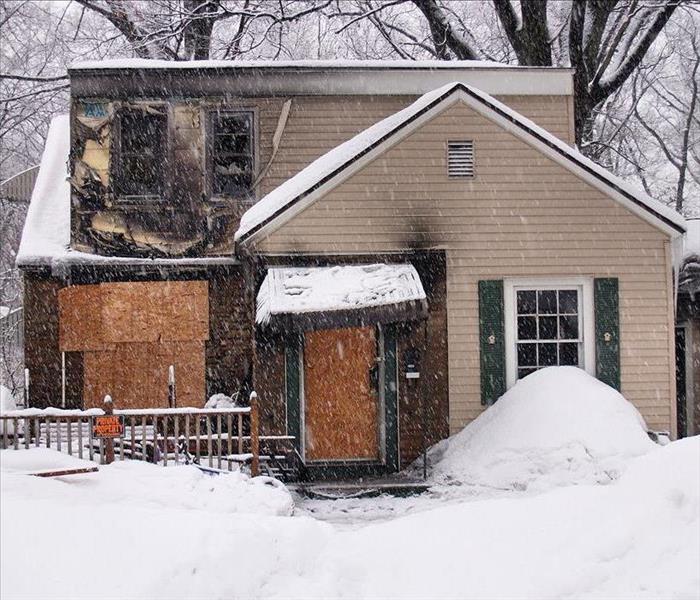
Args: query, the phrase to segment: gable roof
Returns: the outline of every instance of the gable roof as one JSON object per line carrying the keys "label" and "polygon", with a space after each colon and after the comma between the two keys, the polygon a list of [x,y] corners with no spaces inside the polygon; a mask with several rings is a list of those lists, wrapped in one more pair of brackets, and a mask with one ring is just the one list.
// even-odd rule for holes
{"label": "gable roof", "polygon": [[685,229],[685,219],[672,209],[652,198],[635,186],[612,174],[528,119],[482,91],[462,83],[454,82],[427,93],[406,108],[380,121],[317,159],[297,174],[265,196],[244,214],[235,238],[239,244],[256,239],[274,231],[366,164],[419,128],[423,124],[456,102],[461,101],[524,141],[650,223],[673,237],[681,236]]}

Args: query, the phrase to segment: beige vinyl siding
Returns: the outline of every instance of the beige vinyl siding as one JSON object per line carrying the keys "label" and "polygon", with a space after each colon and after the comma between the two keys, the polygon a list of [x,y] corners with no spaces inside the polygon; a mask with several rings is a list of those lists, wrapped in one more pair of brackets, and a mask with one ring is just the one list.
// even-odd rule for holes
{"label": "beige vinyl siding", "polygon": [[[481,279],[532,276],[560,276],[619,277],[620,288],[622,390],[655,429],[671,430],[674,392],[670,279],[670,262],[667,236],[520,140],[458,102],[351,177],[256,245],[259,252],[273,254],[299,253],[307,254],[366,253],[399,251],[409,248],[444,248],[447,254],[450,427],[454,432],[480,414],[477,282]],[[477,173],[475,179],[447,179],[446,142],[455,139],[474,140]]]}
{"label": "beige vinyl siding", "polygon": [[[384,118],[404,108],[417,98],[413,96],[325,96],[307,97],[293,97],[291,108],[279,149],[268,171],[262,180],[257,195],[261,197],[301,170],[318,157]],[[548,130],[561,139],[568,142],[572,141],[573,116],[568,96],[507,96],[498,99]],[[285,99],[251,99],[258,111],[259,168],[263,168],[269,161],[272,151],[272,140]],[[240,100],[241,105],[248,105],[245,100]]]}

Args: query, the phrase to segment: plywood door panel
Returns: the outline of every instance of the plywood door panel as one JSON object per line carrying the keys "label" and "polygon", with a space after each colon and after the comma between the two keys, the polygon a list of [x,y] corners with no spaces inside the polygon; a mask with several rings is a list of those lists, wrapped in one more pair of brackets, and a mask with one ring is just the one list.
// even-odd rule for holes
{"label": "plywood door panel", "polygon": [[379,455],[378,432],[378,399],[370,385],[370,370],[375,365],[376,349],[375,332],[373,328],[346,328],[311,332],[305,334],[304,357],[305,454],[306,460],[378,459]]}

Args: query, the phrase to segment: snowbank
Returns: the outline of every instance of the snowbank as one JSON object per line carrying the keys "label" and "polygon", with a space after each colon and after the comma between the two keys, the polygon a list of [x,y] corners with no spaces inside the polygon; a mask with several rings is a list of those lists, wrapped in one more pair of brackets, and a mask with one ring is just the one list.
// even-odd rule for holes
{"label": "snowbank", "polygon": [[[70,500],[90,510],[89,506],[116,503],[131,506],[135,505],[161,509],[194,509],[220,513],[250,513],[268,515],[290,515],[293,509],[293,502],[289,493],[281,483],[266,477],[251,478],[240,472],[233,472],[222,475],[208,475],[193,466],[162,467],[139,461],[124,461],[101,467],[99,473],[85,476],[74,476],[67,480],[81,483],[75,489],[76,496]],[[26,450],[0,450],[0,471],[3,476],[3,492],[21,493],[25,487],[35,485],[27,482],[27,477],[7,477],[22,472],[89,466],[94,464],[44,448]],[[39,491],[42,496],[50,498],[60,489],[50,483]]]}
{"label": "snowbank", "polygon": [[640,414],[621,394],[576,367],[550,367],[536,372],[516,384],[493,405],[459,433],[435,446],[429,453],[433,481],[445,482],[450,480],[499,488],[541,490],[564,485],[599,482],[604,483],[616,478],[631,458],[645,454],[655,446],[646,433],[646,426]]}
{"label": "snowbank", "polygon": [[278,589],[275,597],[378,598],[534,598],[651,598],[697,598],[700,594],[700,498],[698,481],[700,470],[700,439],[695,438],[660,447],[631,462],[630,468],[620,480],[610,486],[573,486],[534,496],[458,504],[409,516],[334,537],[305,572],[287,584],[286,592]]}
{"label": "snowbank", "polygon": [[[655,447],[640,458],[632,459],[624,476],[609,486],[571,486],[532,496],[512,494],[510,498],[454,504],[346,532],[308,518],[283,518],[257,514],[224,514],[200,498],[211,493],[204,484],[193,494],[175,469],[143,466],[142,474],[123,465],[102,469],[98,475],[48,481],[27,477],[2,478],[0,569],[0,596],[5,600],[24,598],[206,598],[535,598],[697,598],[700,593],[700,437]],[[131,472],[110,490],[104,475],[111,470],[116,478],[126,470]],[[97,539],[108,540],[108,550],[90,543]],[[199,499],[195,510],[184,499]]]}
{"label": "snowbank", "polygon": [[43,472],[51,472],[74,469],[96,468],[96,463],[42,447],[0,452],[0,472],[4,475],[31,474]]}

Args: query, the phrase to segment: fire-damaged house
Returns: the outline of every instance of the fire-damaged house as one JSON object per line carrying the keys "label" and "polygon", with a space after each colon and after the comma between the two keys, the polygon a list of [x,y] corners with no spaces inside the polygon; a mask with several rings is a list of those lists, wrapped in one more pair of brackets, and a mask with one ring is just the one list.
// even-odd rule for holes
{"label": "fire-damaged house", "polygon": [[520,378],[549,365],[576,365],[623,392],[654,430],[676,430],[673,264],[686,226],[682,217],[589,161],[575,150],[572,72],[566,69],[508,67],[484,63],[324,62],[252,63],[109,61],[70,68],[71,112],[52,123],[18,258],[25,280],[26,356],[32,405],[97,406],[108,393],[119,407],[167,407],[169,366],[175,366],[178,406],[202,406],[212,394],[257,391],[265,434],[292,436],[308,470],[343,466],[358,474],[398,470],[429,445],[464,427]]}

